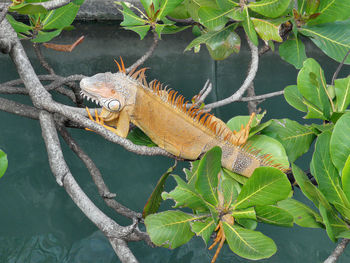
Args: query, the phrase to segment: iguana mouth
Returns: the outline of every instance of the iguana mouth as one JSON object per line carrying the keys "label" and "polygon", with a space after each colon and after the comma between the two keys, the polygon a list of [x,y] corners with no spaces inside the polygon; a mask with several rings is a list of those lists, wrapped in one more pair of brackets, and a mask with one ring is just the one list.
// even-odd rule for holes
{"label": "iguana mouth", "polygon": [[95,103],[101,106],[102,106],[101,101],[100,103],[99,98],[93,95],[86,91],[81,89],[80,94],[84,99],[85,97],[88,101],[90,100]]}

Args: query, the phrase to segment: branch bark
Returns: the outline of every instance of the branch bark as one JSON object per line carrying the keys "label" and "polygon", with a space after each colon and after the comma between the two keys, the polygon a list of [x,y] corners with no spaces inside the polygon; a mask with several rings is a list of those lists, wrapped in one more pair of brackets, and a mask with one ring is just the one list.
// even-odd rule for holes
{"label": "branch bark", "polygon": [[335,263],[338,259],[340,256],[344,251],[347,245],[349,244],[350,240],[350,239],[342,239],[340,243],[337,246],[333,252],[324,262],[325,263]]}

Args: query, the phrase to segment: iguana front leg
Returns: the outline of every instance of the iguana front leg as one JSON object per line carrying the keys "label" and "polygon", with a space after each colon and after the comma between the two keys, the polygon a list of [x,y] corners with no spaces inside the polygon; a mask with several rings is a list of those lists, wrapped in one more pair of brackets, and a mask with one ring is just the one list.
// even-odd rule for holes
{"label": "iguana front leg", "polygon": [[[92,116],[87,107],[86,109],[90,120],[91,120],[99,124],[121,137],[126,138],[128,134],[129,130],[130,118],[126,110],[123,110],[119,112],[112,112],[108,111],[103,108],[100,114],[97,113],[97,110],[95,110],[95,120]],[[89,130],[91,129],[86,129]]]}

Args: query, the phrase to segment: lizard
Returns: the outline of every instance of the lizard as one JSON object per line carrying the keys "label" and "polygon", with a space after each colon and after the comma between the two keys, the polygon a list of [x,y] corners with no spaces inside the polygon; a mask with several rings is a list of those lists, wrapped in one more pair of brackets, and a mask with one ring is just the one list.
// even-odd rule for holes
{"label": "lizard", "polygon": [[271,156],[267,154],[261,155],[259,150],[253,148],[247,143],[250,127],[255,114],[252,114],[247,125],[241,127],[240,131],[231,131],[223,121],[211,114],[194,106],[188,107],[189,103],[182,95],[178,95],[176,91],[169,89],[156,80],[147,83],[145,75],[146,67],[136,71],[136,67],[127,75],[122,58],[120,64],[115,61],[119,69],[117,73],[106,72],[83,78],[80,82],[82,96],[103,106],[99,115],[96,111],[94,120],[87,108],[89,118],[124,138],[128,135],[130,122],[138,127],[157,145],[173,155],[186,160],[197,160],[209,150],[215,146],[220,146],[222,150],[221,162],[223,167],[246,177],[250,177],[256,168],[262,166],[272,166],[284,171],[288,170],[276,163],[271,160]]}

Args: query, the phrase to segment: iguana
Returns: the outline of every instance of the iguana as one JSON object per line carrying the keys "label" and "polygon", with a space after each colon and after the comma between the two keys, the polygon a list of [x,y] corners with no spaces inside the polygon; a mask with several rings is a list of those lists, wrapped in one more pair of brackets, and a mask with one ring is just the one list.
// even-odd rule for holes
{"label": "iguana", "polygon": [[[282,166],[272,162],[269,155],[259,155],[259,151],[246,144],[248,138],[250,126],[254,115],[250,118],[249,123],[238,132],[232,132],[223,121],[208,113],[193,106],[188,107],[188,103],[182,95],[178,95],[174,90],[168,90],[156,80],[147,83],[145,76],[145,68],[126,74],[125,66],[121,59],[120,65],[116,60],[119,69],[118,73],[100,73],[90,77],[83,78],[80,83],[81,91],[83,96],[94,101],[102,106],[102,110],[95,121],[124,138],[128,135],[130,122],[136,125],[161,148],[178,157],[189,160],[195,160],[199,158],[214,146],[220,146],[222,150],[222,166],[229,170],[247,177],[251,176],[255,168],[262,166],[274,166],[282,170]],[[93,116],[89,115],[91,120]]]}

